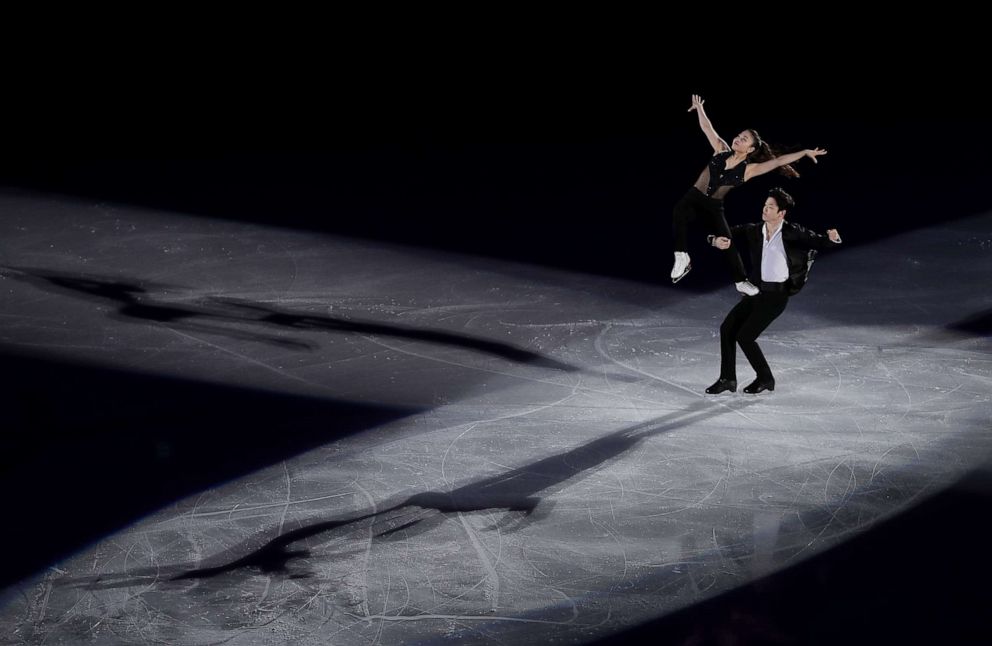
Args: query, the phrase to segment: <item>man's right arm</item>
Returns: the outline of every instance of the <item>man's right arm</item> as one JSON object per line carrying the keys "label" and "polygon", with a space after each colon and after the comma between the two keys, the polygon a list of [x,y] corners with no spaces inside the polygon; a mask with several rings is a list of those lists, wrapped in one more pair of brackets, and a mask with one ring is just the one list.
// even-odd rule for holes
{"label": "man's right arm", "polygon": [[[707,240],[708,244],[724,250],[731,246],[731,239],[721,236],[708,235]],[[730,227],[731,236],[736,237],[742,235],[752,224],[739,224]]]}

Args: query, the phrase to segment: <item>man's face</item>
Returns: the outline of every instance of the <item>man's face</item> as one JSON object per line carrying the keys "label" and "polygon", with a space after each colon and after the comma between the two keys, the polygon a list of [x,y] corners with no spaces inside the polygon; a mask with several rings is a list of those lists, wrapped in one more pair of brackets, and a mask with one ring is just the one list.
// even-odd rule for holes
{"label": "man's face", "polygon": [[777,202],[774,198],[769,196],[765,202],[762,211],[762,218],[764,222],[774,225],[782,221],[786,212],[785,210],[780,210]]}

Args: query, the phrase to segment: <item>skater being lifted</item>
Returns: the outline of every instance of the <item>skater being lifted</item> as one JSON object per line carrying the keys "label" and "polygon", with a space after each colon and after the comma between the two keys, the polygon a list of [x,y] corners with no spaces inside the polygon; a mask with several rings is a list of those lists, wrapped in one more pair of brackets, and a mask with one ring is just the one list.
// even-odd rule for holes
{"label": "skater being lifted", "polygon": [[[826,150],[815,148],[780,155],[751,128],[740,132],[729,145],[718,135],[703,108],[704,100],[698,95],[693,95],[689,112],[696,111],[700,127],[714,150],[714,154],[695,183],[674,207],[673,226],[675,245],[675,260],[671,275],[673,283],[677,283],[690,271],[691,264],[687,248],[688,224],[698,216],[702,217],[709,234],[730,239],[730,230],[724,214],[723,199],[730,190],[757,176],[776,170],[789,177],[799,177],[792,164],[807,156],[816,163],[818,156],[826,154]],[[721,251],[726,257],[737,291],[754,296],[759,291],[747,278],[741,258],[735,246]]]}

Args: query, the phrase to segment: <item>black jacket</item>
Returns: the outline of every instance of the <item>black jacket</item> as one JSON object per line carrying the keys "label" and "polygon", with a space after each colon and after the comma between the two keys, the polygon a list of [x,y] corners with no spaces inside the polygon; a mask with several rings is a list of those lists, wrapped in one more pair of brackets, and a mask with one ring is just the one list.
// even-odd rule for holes
{"label": "black jacket", "polygon": [[[818,250],[822,250],[838,245],[830,240],[827,236],[810,231],[799,225],[784,220],[782,227],[782,238],[787,260],[789,275],[787,290],[790,295],[798,293],[806,283],[809,271]],[[748,243],[751,262],[750,280],[757,286],[761,280],[761,259],[763,248],[763,222],[737,225],[731,227],[731,232],[735,240],[746,239]]]}

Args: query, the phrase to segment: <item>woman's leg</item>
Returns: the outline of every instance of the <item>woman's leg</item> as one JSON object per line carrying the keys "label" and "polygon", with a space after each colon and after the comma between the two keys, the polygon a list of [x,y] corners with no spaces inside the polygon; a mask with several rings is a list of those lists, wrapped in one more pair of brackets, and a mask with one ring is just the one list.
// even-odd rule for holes
{"label": "woman's leg", "polygon": [[[730,272],[735,283],[746,281],[747,277],[742,260],[736,245],[732,245],[727,249],[721,251],[727,261]],[[731,232],[723,211],[722,205],[707,212],[711,234],[722,237],[732,238]]]}

